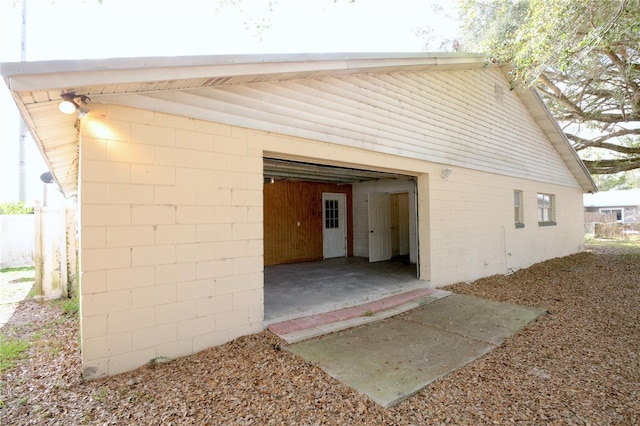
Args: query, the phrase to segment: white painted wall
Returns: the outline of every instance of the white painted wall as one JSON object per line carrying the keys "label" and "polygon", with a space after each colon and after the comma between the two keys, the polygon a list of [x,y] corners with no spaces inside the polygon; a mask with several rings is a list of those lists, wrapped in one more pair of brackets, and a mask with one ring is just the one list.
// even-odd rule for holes
{"label": "white painted wall", "polygon": [[[454,168],[448,180],[436,175],[430,176],[429,187],[430,221],[420,221],[420,227],[428,227],[431,236],[430,243],[431,283],[437,287],[463,281],[469,281],[496,274],[504,274],[544,260],[583,251],[583,214],[581,206],[582,192],[574,188],[464,169]],[[537,220],[537,196],[538,192],[556,195],[556,226],[539,226]],[[513,214],[513,190],[523,190],[524,228],[516,230]],[[422,255],[430,255],[421,251]]]}
{"label": "white painted wall", "polygon": [[82,120],[80,154],[80,289],[83,375],[88,379],[115,374],[136,368],[155,358],[184,356],[262,329],[263,303],[262,152],[249,147],[247,132],[243,129],[146,111],[109,105],[101,110],[96,108]]}
{"label": "white painted wall", "polygon": [[[263,277],[262,156],[299,160],[416,176],[418,183],[418,210],[420,243],[411,242],[412,253],[419,253],[421,278],[439,286],[505,272],[549,258],[570,254],[582,249],[582,194],[576,185],[560,185],[455,167],[447,180],[439,176],[448,165],[342,145],[274,134],[143,110],[111,105],[94,109],[81,125],[80,212],[81,334],[84,378],[90,379],[134,369],[155,358],[184,356],[263,329]],[[358,235],[362,233],[363,206],[359,203],[370,190],[389,192],[412,192],[412,183],[395,181],[355,186],[354,207]],[[558,225],[538,228],[535,218],[535,192],[556,194]],[[513,189],[524,190],[525,229],[516,229],[513,220]],[[358,253],[365,253],[362,234],[356,244]],[[530,143],[546,145],[542,139]]]}
{"label": "white painted wall", "polygon": [[415,194],[415,184],[408,180],[381,180],[354,184],[352,187],[353,191],[353,214],[354,248],[354,256],[369,257],[369,237],[368,214],[368,195],[370,192],[389,193],[409,192],[409,214],[410,218],[409,227],[409,235],[410,261],[414,263],[417,261],[416,209]]}

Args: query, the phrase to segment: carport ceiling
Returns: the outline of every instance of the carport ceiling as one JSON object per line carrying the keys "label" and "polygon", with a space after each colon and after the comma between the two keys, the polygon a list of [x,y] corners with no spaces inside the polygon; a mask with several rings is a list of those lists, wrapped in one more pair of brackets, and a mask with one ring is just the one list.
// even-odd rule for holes
{"label": "carport ceiling", "polygon": [[409,176],[391,173],[373,171],[327,165],[323,165],[294,161],[269,158],[263,158],[263,165],[265,182],[283,180],[290,180],[348,184],[383,179],[401,179],[406,180],[411,178]]}

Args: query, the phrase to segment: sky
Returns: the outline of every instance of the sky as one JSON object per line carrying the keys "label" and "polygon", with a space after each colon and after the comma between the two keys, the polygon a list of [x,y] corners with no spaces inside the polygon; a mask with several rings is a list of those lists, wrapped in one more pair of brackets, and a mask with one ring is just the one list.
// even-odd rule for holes
{"label": "sky", "polygon": [[[0,62],[16,62],[21,60],[22,1],[26,1],[26,43],[25,60],[30,61],[127,57],[172,56],[261,53],[370,52],[414,52],[442,50],[441,42],[457,38],[456,0],[141,0],[8,0],[0,0]],[[0,202],[18,201],[18,161],[19,115],[4,83],[0,83]],[[48,170],[34,142],[29,140],[27,144],[27,202],[31,204],[42,197],[42,185],[38,177]]]}

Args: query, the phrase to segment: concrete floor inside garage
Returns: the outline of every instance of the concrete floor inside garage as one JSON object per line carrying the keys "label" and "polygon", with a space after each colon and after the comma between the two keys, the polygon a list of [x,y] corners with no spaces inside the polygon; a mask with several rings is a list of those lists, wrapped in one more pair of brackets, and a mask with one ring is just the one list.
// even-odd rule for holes
{"label": "concrete floor inside garage", "polygon": [[288,320],[337,310],[370,302],[401,293],[421,288],[430,288],[429,282],[417,279],[417,265],[409,262],[407,257],[398,257],[388,261],[370,263],[367,258],[357,257],[343,257],[319,261],[266,266],[264,273],[264,326]]}

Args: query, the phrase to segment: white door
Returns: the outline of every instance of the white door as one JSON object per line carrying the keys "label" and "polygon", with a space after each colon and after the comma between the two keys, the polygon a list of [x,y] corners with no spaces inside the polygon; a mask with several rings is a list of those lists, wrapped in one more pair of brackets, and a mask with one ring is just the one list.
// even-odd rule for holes
{"label": "white door", "polygon": [[410,254],[409,225],[410,227],[408,193],[404,192],[405,193],[390,193],[391,231],[392,235],[392,256],[400,256]]}
{"label": "white door", "polygon": [[323,258],[343,257],[347,255],[346,203],[346,194],[323,193],[322,199],[323,205]]}
{"label": "white door", "polygon": [[390,195],[387,193],[369,193],[368,204],[369,240],[369,261],[372,262],[387,260],[392,257],[392,239],[391,224]]}

